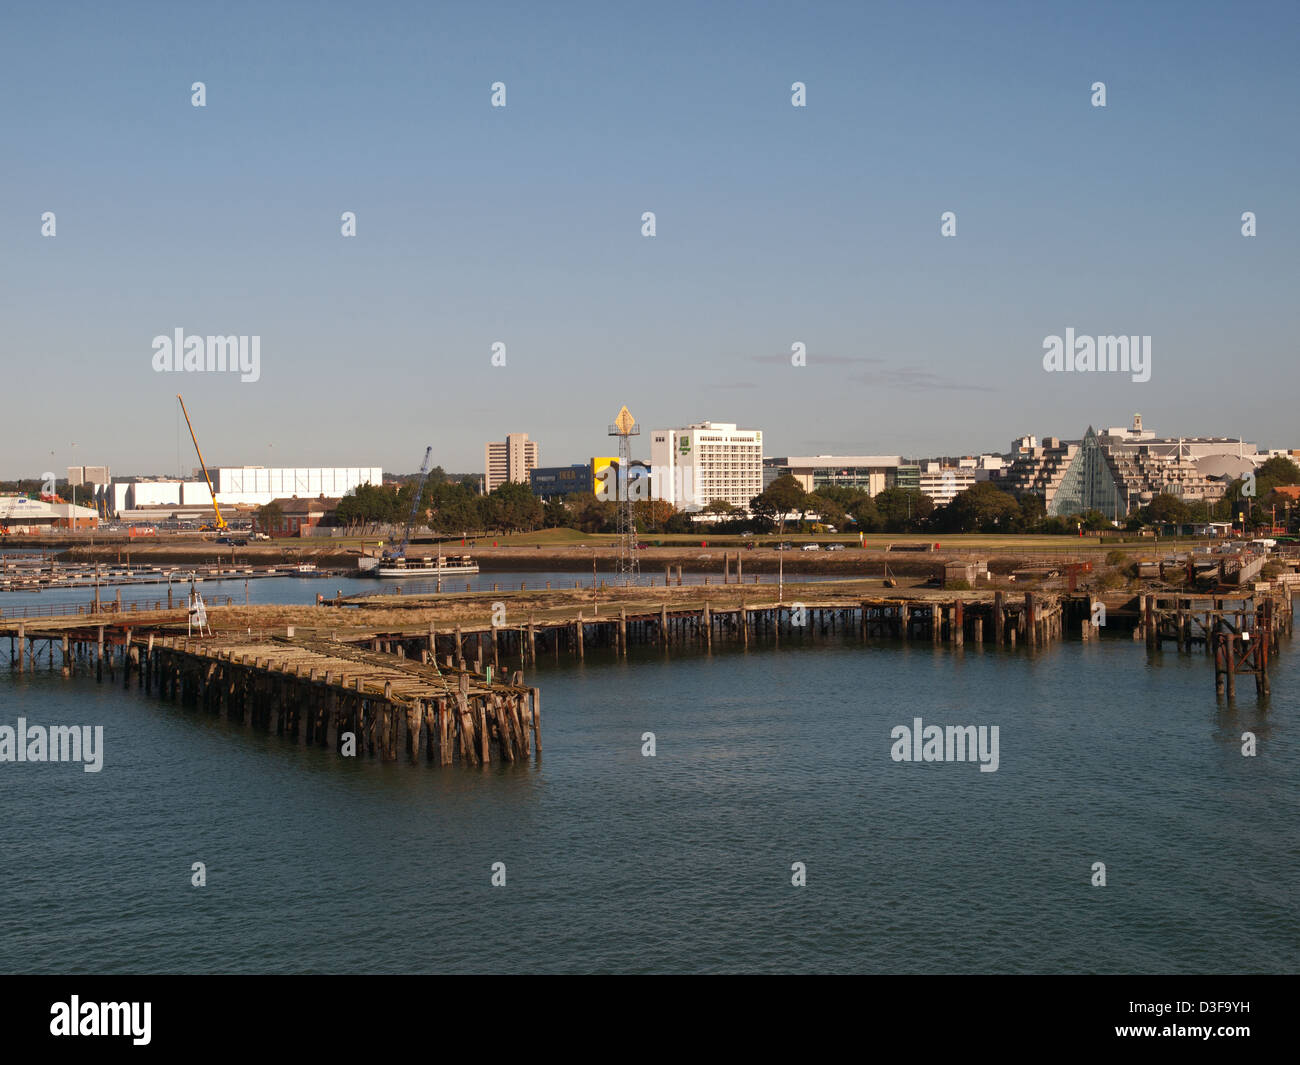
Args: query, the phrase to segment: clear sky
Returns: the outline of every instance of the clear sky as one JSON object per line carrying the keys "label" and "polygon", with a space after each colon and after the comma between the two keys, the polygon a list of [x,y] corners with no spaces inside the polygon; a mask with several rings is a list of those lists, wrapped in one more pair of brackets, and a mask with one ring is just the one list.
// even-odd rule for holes
{"label": "clear sky", "polygon": [[[428,444],[446,469],[481,470],[484,441],[528,431],[548,465],[609,453],[606,429],[623,403],[648,430],[711,419],[763,430],[768,455],[834,452],[924,455],[1006,450],[1016,434],[1081,436],[1087,425],[1127,424],[1136,410],[1157,433],[1243,435],[1265,447],[1298,447],[1300,4],[1176,2],[624,3],[7,3],[0,33],[0,479],[99,462],[122,474],[178,470],[177,391],[184,393],[211,464],[370,465],[413,471]],[[175,331],[261,336],[261,380],[154,372],[152,338]],[[1152,336],[1152,379],[1045,372],[1043,339],[1065,332]],[[356,212],[357,237],[340,236],[342,212]],[[957,236],[940,236],[942,212],[956,212]],[[1242,237],[1242,212],[1256,212],[1258,236]],[[191,107],[192,82],[206,83],[206,108]],[[793,82],[806,83],[807,107],[791,106]],[[1105,82],[1107,107],[1091,106],[1093,82]],[[642,212],[656,212],[656,236],[642,237]],[[495,81],[506,83],[506,108],[490,106]],[[56,213],[56,237],[40,235],[44,211]],[[807,366],[791,366],[793,343],[806,344]],[[506,367],[490,365],[496,341],[506,344]],[[179,467],[194,465],[185,437]]]}

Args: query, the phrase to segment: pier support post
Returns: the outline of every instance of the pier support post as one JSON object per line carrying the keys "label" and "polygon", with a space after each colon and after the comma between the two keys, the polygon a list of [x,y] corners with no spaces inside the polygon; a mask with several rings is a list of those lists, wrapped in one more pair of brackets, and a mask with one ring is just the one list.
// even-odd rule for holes
{"label": "pier support post", "polygon": [[539,759],[542,751],[542,742],[540,732],[540,689],[536,687],[529,688],[531,703],[531,724],[534,746]]}
{"label": "pier support post", "polygon": [[1227,686],[1227,694],[1229,699],[1235,698],[1235,654],[1237,637],[1230,633],[1225,636],[1225,643],[1226,655],[1225,666]]}
{"label": "pier support post", "polygon": [[477,709],[477,717],[480,745],[480,758],[483,765],[491,764],[490,751],[490,737],[487,720],[486,707],[486,698],[479,698]]}

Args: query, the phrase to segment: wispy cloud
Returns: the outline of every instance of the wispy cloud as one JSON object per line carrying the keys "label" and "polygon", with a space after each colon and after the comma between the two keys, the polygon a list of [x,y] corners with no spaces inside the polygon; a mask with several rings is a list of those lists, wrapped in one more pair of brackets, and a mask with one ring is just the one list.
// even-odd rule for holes
{"label": "wispy cloud", "polygon": [[[992,386],[971,384],[947,379],[930,371],[917,368],[897,365],[902,360],[871,356],[846,356],[809,353],[806,368],[812,370],[824,366],[857,368],[858,372],[850,374],[843,379],[847,384],[896,389],[911,392],[950,391],[995,392]],[[790,354],[763,354],[747,356],[747,361],[770,365],[790,366]]]}
{"label": "wispy cloud", "polygon": [[870,371],[853,375],[848,380],[854,384],[867,386],[891,388],[912,392],[951,391],[994,392],[995,388],[985,385],[978,385],[946,379],[929,371],[912,368],[892,368]]}
{"label": "wispy cloud", "polygon": [[[807,367],[819,366],[880,364],[883,360],[875,357],[859,356],[847,356],[816,354],[809,353]],[[765,364],[777,364],[791,366],[791,352],[782,353],[747,356],[748,361]]]}

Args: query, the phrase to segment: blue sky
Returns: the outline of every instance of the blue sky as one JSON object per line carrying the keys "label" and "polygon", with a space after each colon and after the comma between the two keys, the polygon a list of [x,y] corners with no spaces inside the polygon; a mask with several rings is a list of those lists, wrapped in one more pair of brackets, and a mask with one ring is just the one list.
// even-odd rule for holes
{"label": "blue sky", "polygon": [[[837,452],[925,455],[1005,450],[1016,434],[1079,436],[1087,425],[1126,424],[1135,410],[1159,433],[1244,435],[1266,447],[1297,446],[1297,223],[1300,5],[1290,3],[372,4],[16,4],[0,14],[0,390],[0,479],[100,461],[122,474],[177,470],[176,391],[183,391],[211,463],[417,467],[427,444],[447,469],[480,470],[483,441],[528,431],[550,465],[608,452],[605,428],[625,402],[647,429],[711,419],[764,430],[768,455]],[[153,372],[151,339],[180,327],[190,333],[260,335],[261,380]],[[1145,385],[1118,374],[1046,374],[1042,339],[1070,327],[1080,334],[1151,334],[1154,372]],[[340,236],[341,212],[356,211],[358,236]],[[941,212],[957,212],[957,236],[940,237]],[[807,108],[790,106],[792,82],[807,83]],[[40,236],[43,211],[57,213],[57,237]],[[1092,82],[1106,82],[1107,107],[1090,106]],[[507,107],[489,106],[494,81],[507,84]],[[190,106],[192,82],[206,83],[207,107]],[[1257,213],[1258,237],[1240,235],[1245,210]],[[657,236],[641,236],[641,212],[656,212]],[[489,364],[494,341],[507,344],[507,366]],[[807,366],[790,366],[792,343],[807,345]]]}

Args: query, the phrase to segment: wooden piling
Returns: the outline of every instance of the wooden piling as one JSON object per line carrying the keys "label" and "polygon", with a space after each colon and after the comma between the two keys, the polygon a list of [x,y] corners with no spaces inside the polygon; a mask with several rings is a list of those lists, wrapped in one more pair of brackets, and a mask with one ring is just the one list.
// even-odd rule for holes
{"label": "wooden piling", "polygon": [[531,723],[534,747],[539,757],[542,751],[542,742],[540,730],[541,713],[540,708],[540,689],[532,686],[529,690],[531,705]]}

